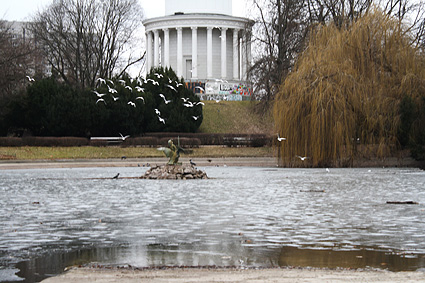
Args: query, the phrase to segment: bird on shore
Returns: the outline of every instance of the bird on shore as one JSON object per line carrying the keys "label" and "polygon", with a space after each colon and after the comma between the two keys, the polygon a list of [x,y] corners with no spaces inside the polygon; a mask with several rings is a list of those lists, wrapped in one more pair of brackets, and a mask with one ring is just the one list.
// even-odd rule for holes
{"label": "bird on shore", "polygon": [[295,156],[297,157],[302,161],[304,161],[310,157],[305,156],[303,157],[302,157],[298,155]]}
{"label": "bird on shore", "polygon": [[281,138],[279,135],[279,133],[277,133],[277,138],[279,142],[284,141],[287,139],[285,138]]}
{"label": "bird on shore", "polygon": [[191,165],[194,166],[196,166],[196,163],[193,162],[191,158],[190,160],[189,160]]}
{"label": "bird on shore", "polygon": [[131,136],[129,135],[124,136],[120,133],[119,133],[121,137],[121,138],[124,142],[126,138],[127,140],[127,138]]}

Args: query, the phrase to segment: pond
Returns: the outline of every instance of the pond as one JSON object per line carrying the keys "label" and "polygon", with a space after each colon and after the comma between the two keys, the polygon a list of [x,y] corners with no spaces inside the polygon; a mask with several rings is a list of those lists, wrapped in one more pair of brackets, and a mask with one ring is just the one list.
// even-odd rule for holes
{"label": "pond", "polygon": [[[141,176],[147,169],[143,167],[124,167],[120,168],[89,168],[0,170],[0,281],[37,281],[61,273],[66,266],[93,263],[102,265],[144,267],[167,266],[203,266],[207,265],[253,267],[295,266],[369,268],[381,268],[396,271],[425,269],[425,171],[412,168],[310,169],[261,168],[251,167],[202,167],[211,179],[203,180],[147,180],[128,178]],[[414,201],[418,204],[387,204],[388,201]],[[120,178],[112,179],[119,172]]]}

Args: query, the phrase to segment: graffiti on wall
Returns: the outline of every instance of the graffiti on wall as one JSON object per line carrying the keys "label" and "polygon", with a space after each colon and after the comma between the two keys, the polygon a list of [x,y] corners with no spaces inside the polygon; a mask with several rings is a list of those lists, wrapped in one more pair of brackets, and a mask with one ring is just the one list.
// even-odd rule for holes
{"label": "graffiti on wall", "polygon": [[214,81],[216,82],[209,82],[205,83],[201,82],[186,82],[186,87],[192,90],[195,94],[199,95],[201,100],[220,100],[235,101],[250,100],[252,95],[252,87],[246,84],[238,83],[233,83],[224,81],[222,82]]}

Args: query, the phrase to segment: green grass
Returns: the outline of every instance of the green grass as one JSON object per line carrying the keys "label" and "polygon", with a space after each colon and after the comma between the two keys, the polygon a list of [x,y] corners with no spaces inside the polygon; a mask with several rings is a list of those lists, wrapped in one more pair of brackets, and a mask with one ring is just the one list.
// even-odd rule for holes
{"label": "green grass", "polygon": [[[123,156],[130,158],[164,157],[163,153],[154,148],[136,147],[130,147],[126,148],[118,147],[99,147],[85,146],[83,147],[0,147],[0,160],[45,160],[68,159],[96,159],[119,158]],[[269,157],[273,156],[273,149],[269,147],[254,148],[244,147],[237,148],[235,147],[202,147],[200,148],[194,148],[192,152],[186,156],[197,157]]]}
{"label": "green grass", "polygon": [[205,105],[203,108],[203,121],[198,131],[205,133],[226,133],[263,134],[261,133],[270,134],[272,131],[272,127],[273,127],[271,115],[268,113],[262,116],[254,113],[253,108],[257,102],[245,101],[222,101],[218,102],[212,101],[204,101]]}

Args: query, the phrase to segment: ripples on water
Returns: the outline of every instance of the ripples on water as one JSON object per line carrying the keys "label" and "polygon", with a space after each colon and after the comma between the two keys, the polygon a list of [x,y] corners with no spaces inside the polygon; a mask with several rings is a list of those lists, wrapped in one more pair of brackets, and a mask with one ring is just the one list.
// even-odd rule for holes
{"label": "ripples on water", "polygon": [[[411,270],[425,267],[425,247],[423,243],[425,236],[425,172],[417,169],[331,169],[329,173],[322,169],[274,169],[243,167],[203,167],[211,179],[182,181],[127,179],[109,179],[119,172],[121,177],[140,177],[147,168],[105,168],[22,170],[0,171],[0,281],[12,280],[17,266],[26,278],[36,271],[32,267],[48,262],[61,262],[65,265],[86,263],[94,261],[106,264],[130,264],[134,266],[179,265],[241,265],[265,267],[295,265],[334,266],[346,267],[339,257],[356,259],[360,266],[349,263],[347,267],[360,267],[373,266],[371,257],[385,268],[391,265],[389,257],[404,258],[405,262],[392,269]],[[411,201],[416,201],[420,205],[389,205],[386,201]],[[303,263],[303,259],[322,258],[329,258],[325,261]],[[52,273],[59,273],[63,267],[59,266]]]}

